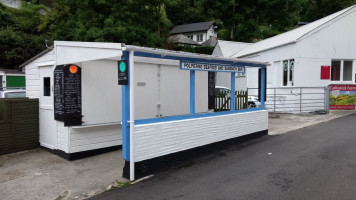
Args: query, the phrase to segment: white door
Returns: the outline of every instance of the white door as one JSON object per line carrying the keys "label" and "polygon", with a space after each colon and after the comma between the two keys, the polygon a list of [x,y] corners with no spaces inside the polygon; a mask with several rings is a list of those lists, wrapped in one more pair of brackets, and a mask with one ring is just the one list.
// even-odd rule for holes
{"label": "white door", "polygon": [[57,132],[56,121],[54,120],[53,97],[53,70],[52,66],[48,66],[39,68],[40,76],[40,97],[39,101],[40,113],[40,145],[52,149],[57,149]]}

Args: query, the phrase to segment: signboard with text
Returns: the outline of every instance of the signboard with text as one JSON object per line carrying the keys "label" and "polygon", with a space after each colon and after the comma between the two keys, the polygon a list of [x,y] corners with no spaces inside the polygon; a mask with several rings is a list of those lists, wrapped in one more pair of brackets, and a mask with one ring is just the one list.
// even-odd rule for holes
{"label": "signboard with text", "polygon": [[356,85],[329,85],[329,109],[332,110],[353,110],[355,109],[356,101]]}
{"label": "signboard with text", "polygon": [[195,63],[182,61],[180,63],[180,68],[183,70],[194,70],[201,71],[226,72],[245,73],[245,66],[229,65],[228,63],[227,65],[221,64],[204,63],[194,62]]}
{"label": "signboard with text", "polygon": [[54,116],[55,120],[64,122],[64,126],[69,126],[82,125],[82,112],[81,79],[81,68],[76,65],[71,64],[67,65],[59,65],[55,67],[54,74]]}
{"label": "signboard with text", "polygon": [[128,64],[127,60],[121,60],[119,61],[118,62],[118,85],[128,85],[128,81],[129,77],[128,72]]}

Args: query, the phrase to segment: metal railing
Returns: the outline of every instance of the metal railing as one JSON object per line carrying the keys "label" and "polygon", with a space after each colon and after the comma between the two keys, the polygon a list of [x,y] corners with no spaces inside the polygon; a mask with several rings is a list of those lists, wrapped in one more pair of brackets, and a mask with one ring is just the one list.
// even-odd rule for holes
{"label": "metal railing", "polygon": [[[328,87],[279,87],[277,88],[267,88],[267,93],[266,98],[265,107],[269,112],[278,113],[300,113],[317,112],[329,112],[329,102]],[[258,88],[248,88],[249,95],[258,95]]]}

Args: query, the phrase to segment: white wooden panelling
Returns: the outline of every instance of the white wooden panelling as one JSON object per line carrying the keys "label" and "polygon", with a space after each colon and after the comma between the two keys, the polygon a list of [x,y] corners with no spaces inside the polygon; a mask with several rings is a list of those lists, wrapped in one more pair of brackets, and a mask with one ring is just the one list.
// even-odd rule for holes
{"label": "white wooden panelling", "polygon": [[54,120],[54,115],[52,110],[40,109],[39,118],[39,126],[40,136],[39,138],[41,146],[44,146],[48,148],[55,149],[57,148],[57,135],[56,124]]}
{"label": "white wooden panelling", "polygon": [[[33,75],[26,75],[26,80],[38,80],[39,79],[39,75],[37,74]],[[33,69],[32,71],[34,71]],[[38,73],[37,71],[36,73]]]}
{"label": "white wooden panelling", "polygon": [[57,127],[58,129],[58,138],[68,141],[69,139],[68,135],[68,131],[63,131],[63,130],[64,130],[68,127],[61,127],[62,129],[62,131],[60,129],[59,131],[60,127],[59,126]]}
{"label": "white wooden panelling", "polygon": [[26,90],[31,91],[39,91],[39,85],[37,86],[30,86],[32,85],[28,86],[27,85]]}
{"label": "white wooden panelling", "polygon": [[70,153],[74,153],[77,152],[103,148],[114,146],[122,145],[122,129],[121,125],[109,125],[111,126],[92,127],[77,129],[70,128]]}
{"label": "white wooden panelling", "polygon": [[26,97],[33,98],[39,98],[37,97],[41,94],[40,93],[39,91],[26,91]]}
{"label": "white wooden panelling", "polygon": [[111,125],[109,126],[95,127],[91,127],[79,129],[71,128],[71,139],[72,141],[76,140],[80,140],[94,138],[110,136],[115,135],[120,135],[121,138],[122,125]]}
{"label": "white wooden panelling", "polygon": [[31,75],[35,75],[34,79],[35,78],[37,78],[35,77],[39,78],[38,69],[36,68],[30,68],[30,66],[28,67],[26,67],[26,72],[25,70],[26,76]]}
{"label": "white wooden panelling", "polygon": [[62,122],[56,121],[57,129],[57,139],[58,149],[63,151],[67,153],[69,153],[69,128],[64,126],[64,123]]}
{"label": "white wooden panelling", "polygon": [[79,146],[71,147],[70,149],[70,153],[72,153],[84,151],[96,149],[100,149],[101,148],[117,146],[122,144],[122,140],[112,140],[114,141],[110,141],[99,143],[90,144]]}
{"label": "white wooden panelling", "polygon": [[86,145],[90,145],[100,143],[111,141],[114,141],[121,140],[122,137],[118,134],[120,133],[117,133],[114,135],[103,137],[91,138],[79,140],[73,140],[71,141],[71,145],[72,147],[81,146],[84,144]]}
{"label": "white wooden panelling", "polygon": [[26,86],[39,86],[40,85],[39,80],[27,80],[26,82]]}
{"label": "white wooden panelling", "polygon": [[134,135],[134,158],[135,162],[141,161],[181,151],[204,145],[229,139],[269,129],[268,128],[268,111],[253,111],[255,112],[241,113],[211,117],[168,122],[142,125],[136,125]]}

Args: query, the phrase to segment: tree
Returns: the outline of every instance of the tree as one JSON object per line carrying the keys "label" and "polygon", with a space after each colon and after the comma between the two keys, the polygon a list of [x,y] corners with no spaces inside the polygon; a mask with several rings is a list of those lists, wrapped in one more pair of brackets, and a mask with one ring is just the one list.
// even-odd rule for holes
{"label": "tree", "polygon": [[39,28],[43,21],[41,20],[44,18],[42,13],[46,13],[47,9],[43,6],[34,4],[31,2],[23,2],[19,9],[15,9],[6,7],[0,4],[0,19],[1,17],[0,26],[1,26],[0,33],[0,68],[4,68],[15,69],[20,65],[46,48],[45,44],[46,34],[42,32]]}
{"label": "tree", "polygon": [[155,47],[163,47],[163,40],[162,36],[167,32],[167,27],[171,25],[166,16],[163,1],[150,1],[136,0],[138,1],[124,0],[119,1],[117,0],[108,1],[92,0],[75,1],[67,0],[60,0],[56,2],[50,17],[51,21],[49,28],[52,33],[52,40],[64,40],[77,41],[120,42],[137,45]]}
{"label": "tree", "polygon": [[305,5],[303,11],[302,9],[301,19],[304,21],[311,22],[324,17],[331,14],[346,8],[355,4],[356,4],[356,0],[336,0],[338,1],[332,0],[305,0]]}

